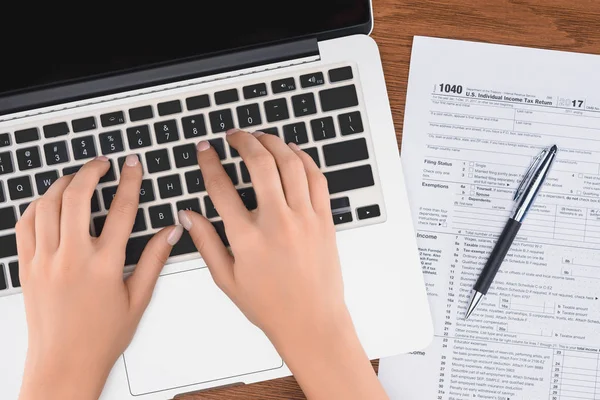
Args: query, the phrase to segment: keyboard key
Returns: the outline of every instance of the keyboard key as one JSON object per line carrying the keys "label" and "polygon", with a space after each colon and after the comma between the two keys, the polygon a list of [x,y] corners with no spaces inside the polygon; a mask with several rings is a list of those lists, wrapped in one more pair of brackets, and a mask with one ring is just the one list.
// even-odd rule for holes
{"label": "keyboard key", "polygon": [[94,237],[99,238],[102,233],[107,217],[105,214],[104,216],[100,216],[93,219],[94,233]]}
{"label": "keyboard key", "polygon": [[341,135],[347,135],[364,132],[364,129],[360,112],[353,112],[339,115],[338,118],[340,129]]}
{"label": "keyboard key", "polygon": [[141,204],[153,201],[155,200],[155,196],[153,187],[152,180],[148,179],[146,179],[142,181],[142,182],[140,190],[139,203]]}
{"label": "keyboard key", "polygon": [[124,114],[122,111],[119,111],[115,112],[104,114],[100,116],[102,127],[109,127],[125,123],[125,119]]}
{"label": "keyboard key", "polygon": [[23,216],[26,210],[31,203],[29,202],[25,203],[24,203],[19,206],[19,211],[21,216]]}
{"label": "keyboard key", "polygon": [[133,265],[137,264],[147,244],[152,238],[155,235],[144,235],[146,236],[141,236],[130,238],[127,244],[126,249],[126,257],[125,264],[126,266]]}
{"label": "keyboard key", "polygon": [[265,96],[268,94],[266,84],[262,83],[258,84],[243,87],[244,98],[247,99],[251,99],[259,97]]}
{"label": "keyboard key", "polygon": [[340,81],[349,80],[353,79],[353,72],[351,66],[346,66],[348,67],[343,67],[330,70],[329,73],[329,79],[331,83],[340,82]]}
{"label": "keyboard key", "polygon": [[[127,156],[123,156],[118,158],[118,163],[119,171],[122,172],[124,166],[126,161]],[[140,155],[141,154],[135,154],[138,158],[138,160],[141,160]],[[143,165],[142,168],[142,170],[144,173],[143,169]]]}
{"label": "keyboard key", "polygon": [[78,172],[83,166],[84,165],[76,165],[78,166],[73,166],[67,167],[63,169],[63,176],[66,176],[74,174]]}
{"label": "keyboard key", "polygon": [[149,210],[150,219],[152,227],[155,229],[166,227],[174,224],[174,219],[171,204],[165,204],[167,205],[162,205],[150,207]]}
{"label": "keyboard key", "polygon": [[196,165],[197,167],[197,152],[195,144],[185,144],[187,145],[178,146],[173,148],[173,151],[175,162],[177,168],[181,168]]}
{"label": "keyboard key", "polygon": [[333,215],[333,219],[334,225],[337,225],[352,222],[353,220],[352,213],[350,212],[345,212],[347,213],[343,213],[335,214]]}
{"label": "keyboard key", "polygon": [[251,183],[251,178],[245,162],[242,161],[240,164],[240,168],[242,179],[244,183]]}
{"label": "keyboard key", "polygon": [[185,210],[197,212],[197,213],[201,214],[201,210],[199,200],[196,198],[192,198],[194,199],[185,200],[177,202],[176,205],[177,211]]}
{"label": "keyboard key", "polygon": [[7,147],[11,145],[10,133],[3,133],[1,134],[0,135],[0,147]]}
{"label": "keyboard key", "polygon": [[18,288],[21,287],[20,279],[19,274],[19,266],[18,262],[11,262],[9,265],[9,271],[11,278],[11,283],[14,288]]}
{"label": "keyboard key", "polygon": [[68,162],[69,159],[66,140],[65,141],[50,143],[44,145],[44,151],[47,165],[53,165]]}
{"label": "keyboard key", "polygon": [[223,91],[217,92],[214,95],[216,104],[219,105],[235,102],[239,101],[239,97],[237,89],[232,89],[227,90]]}
{"label": "keyboard key", "polygon": [[173,248],[170,254],[171,257],[187,254],[195,253],[198,251],[188,231],[184,231],[183,235]]}
{"label": "keyboard key", "polygon": [[355,167],[347,169],[329,172],[324,173],[328,181],[329,193],[332,194],[366,187],[374,186],[374,180],[371,165],[365,165],[363,166]]}
{"label": "keyboard key", "polygon": [[232,113],[230,109],[224,109],[209,113],[209,117],[213,134],[216,133],[224,132],[230,129],[234,128],[233,119]]}
{"label": "keyboard key", "polygon": [[52,138],[61,136],[66,135],[69,133],[69,127],[67,123],[66,122],[62,122],[60,123],[59,123],[48,125],[43,126],[43,129],[45,138]]}
{"label": "keyboard key", "polygon": [[357,211],[358,219],[361,220],[379,217],[381,214],[379,205],[370,205],[372,206],[362,207],[357,209]]}
{"label": "keyboard key", "polygon": [[37,128],[30,128],[28,129],[15,131],[14,136],[15,134],[15,142],[18,144],[34,141],[39,140],[40,138]]}
{"label": "keyboard key", "polygon": [[1,264],[0,262],[0,290],[4,290],[8,288],[8,286],[5,273],[4,270],[4,264]]}
{"label": "keyboard key", "polygon": [[0,203],[5,202],[6,200],[6,198],[3,187],[1,181],[0,184]]}
{"label": "keyboard key", "polygon": [[258,104],[250,104],[238,107],[237,108],[237,112],[238,120],[240,128],[245,128],[262,124],[259,106]]}
{"label": "keyboard key", "polygon": [[284,139],[287,144],[291,142],[298,144],[303,144],[308,143],[308,137],[305,123],[303,122],[288,125],[283,126]]}
{"label": "keyboard key", "polygon": [[223,166],[227,174],[231,180],[234,186],[238,184],[238,178],[236,166],[236,165],[232,163],[230,164],[224,164]]}
{"label": "keyboard key", "polygon": [[135,233],[147,230],[146,220],[144,214],[144,210],[142,209],[138,209],[132,231],[134,233]]}
{"label": "keyboard key", "polygon": [[0,236],[0,259],[15,256],[17,255],[16,237],[15,234],[4,236]]}
{"label": "keyboard key", "polygon": [[279,136],[278,128],[274,127],[270,128],[265,128],[261,130],[263,133],[270,134],[276,136],[280,137]]}
{"label": "keyboard key", "polygon": [[210,145],[213,147],[219,156],[220,159],[223,160],[226,158],[225,148],[223,139],[218,138],[220,139],[215,139],[209,140]]}
{"label": "keyboard key", "polygon": [[323,153],[326,165],[331,166],[369,159],[369,155],[365,138],[360,138],[353,140],[330,144],[323,146]]}
{"label": "keyboard key", "polygon": [[99,135],[99,139],[102,152],[102,154],[107,155],[115,153],[124,151],[124,147],[123,142],[121,131],[111,131]]}
{"label": "keyboard key", "polygon": [[330,199],[330,206],[331,210],[335,213],[337,209],[339,211],[346,210],[350,209],[350,201],[348,197],[344,197],[340,198]]}
{"label": "keyboard key", "polygon": [[0,230],[12,229],[15,227],[17,220],[15,209],[14,207],[9,207],[5,208],[0,208]]}
{"label": "keyboard key", "polygon": [[316,141],[328,139],[337,137],[336,135],[333,118],[331,117],[326,117],[310,121],[312,130],[313,138]]}
{"label": "keyboard key", "polygon": [[315,161],[316,165],[320,168],[321,166],[320,159],[318,154],[318,150],[316,147],[312,147],[312,148],[303,149],[303,151],[307,153]]}
{"label": "keyboard key", "polygon": [[18,163],[20,171],[25,171],[30,169],[37,168],[41,167],[41,160],[38,147],[30,147],[28,148],[16,150],[16,154]]}
{"label": "keyboard key", "polygon": [[105,209],[109,210],[118,188],[118,186],[109,186],[111,187],[106,187],[102,189],[102,195],[104,203]]}
{"label": "keyboard key", "polygon": [[181,183],[179,175],[171,175],[164,177],[158,178],[157,183],[159,191],[160,197],[163,199],[179,196],[183,194],[182,189]]}
{"label": "keyboard key", "polygon": [[210,107],[210,99],[209,95],[204,94],[206,95],[202,95],[191,97],[186,99],[186,104],[187,108],[189,111]]}
{"label": "keyboard key", "polygon": [[295,78],[285,78],[287,79],[276,80],[271,83],[272,91],[275,94],[291,91],[296,90]]}
{"label": "keyboard key", "polygon": [[181,103],[179,100],[175,100],[171,101],[160,103],[157,105],[159,115],[162,116],[170,115],[175,114],[182,112],[182,108]]}
{"label": "keyboard key", "polygon": [[71,141],[74,158],[76,160],[86,159],[96,157],[97,153],[93,135],[84,137],[76,138]]}
{"label": "keyboard key", "polygon": [[322,85],[325,83],[324,76],[322,72],[316,72],[318,73],[313,73],[300,76],[301,87],[304,88],[312,87]]}
{"label": "keyboard key", "polygon": [[274,122],[289,119],[289,114],[286,99],[282,98],[284,99],[279,99],[267,101],[264,104],[267,120],[269,122]]}
{"label": "keyboard key", "polygon": [[177,141],[179,140],[179,134],[177,126],[176,120],[169,120],[154,124],[156,139],[158,144],[162,144]]}
{"label": "keyboard key", "polygon": [[212,223],[217,233],[226,247],[228,247],[229,243],[228,239],[226,235],[224,224],[222,221],[217,221]]}
{"label": "keyboard key", "polygon": [[85,117],[87,118],[76,119],[71,121],[72,128],[74,133],[76,133],[93,130],[96,129],[96,121],[94,117]]}
{"label": "keyboard key", "polygon": [[234,158],[240,157],[239,152],[234,148],[230,146],[229,145],[229,149],[231,157]]}
{"label": "keyboard key", "polygon": [[105,175],[101,178],[99,182],[102,183],[111,182],[116,180],[116,178],[113,161],[109,160],[110,165],[109,169]]}
{"label": "keyboard key", "polygon": [[199,169],[191,171],[185,173],[185,177],[187,189],[190,194],[199,192],[203,192],[206,190],[202,174]]}
{"label": "keyboard key", "polygon": [[219,215],[212,201],[209,196],[205,196],[204,198],[204,202],[206,213],[206,217],[209,218],[215,218],[219,216]]}
{"label": "keyboard key", "polygon": [[356,106],[358,105],[358,99],[355,85],[349,85],[336,88],[319,91],[321,105],[323,112],[326,112],[334,110]]}
{"label": "keyboard key", "polygon": [[58,171],[54,170],[52,171],[44,172],[35,175],[35,179],[36,183],[37,191],[40,196],[44,195],[53,183],[59,178]]}
{"label": "keyboard key", "polygon": [[317,110],[313,93],[307,93],[291,97],[295,116],[298,117],[315,114]]}
{"label": "keyboard key", "polygon": [[206,135],[207,134],[204,115],[200,114],[182,118],[182,124],[185,138],[194,138]]}
{"label": "keyboard key", "polygon": [[94,191],[91,198],[91,212],[94,213],[100,212],[100,208],[99,201],[98,193],[95,189]]}
{"label": "keyboard key", "polygon": [[14,172],[14,170],[11,153],[9,152],[3,152],[5,153],[0,153],[0,175],[6,174]]}
{"label": "keyboard key", "polygon": [[143,126],[131,127],[126,130],[129,146],[132,150],[151,146],[152,143],[149,126],[144,124]]}
{"label": "keyboard key", "polygon": [[153,173],[165,171],[171,169],[168,153],[167,149],[158,150],[149,152],[145,154],[147,168],[149,173]]}
{"label": "keyboard key", "polygon": [[153,110],[151,106],[149,104],[148,106],[144,106],[135,108],[129,110],[129,118],[131,122],[135,122],[153,118],[154,116]]}
{"label": "keyboard key", "polygon": [[246,188],[242,189],[239,189],[238,192],[244,204],[248,210],[253,210],[257,208],[257,201],[255,192],[253,188]]}

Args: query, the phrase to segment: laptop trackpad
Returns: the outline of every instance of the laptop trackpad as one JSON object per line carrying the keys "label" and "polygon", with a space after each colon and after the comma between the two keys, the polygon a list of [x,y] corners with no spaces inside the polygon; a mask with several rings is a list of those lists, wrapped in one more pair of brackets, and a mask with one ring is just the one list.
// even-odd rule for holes
{"label": "laptop trackpad", "polygon": [[283,362],[265,335],[247,320],[244,316],[216,286],[213,281],[207,268],[182,273],[164,276],[159,279],[152,302],[142,320],[136,336],[124,356],[131,393],[137,395],[193,385],[282,367]]}

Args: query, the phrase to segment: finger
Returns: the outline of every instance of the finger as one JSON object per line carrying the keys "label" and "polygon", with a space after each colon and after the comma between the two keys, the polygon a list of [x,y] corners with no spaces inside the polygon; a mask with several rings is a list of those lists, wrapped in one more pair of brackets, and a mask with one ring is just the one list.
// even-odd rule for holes
{"label": "finger", "polygon": [[168,258],[174,245],[180,240],[183,232],[183,227],[179,225],[165,228],[159,232],[149,241],[144,250],[133,274],[127,279],[126,284],[128,289],[131,309],[141,318],[141,316],[147,307],[149,303],[157,281],[158,277]]}
{"label": "finger", "polygon": [[206,263],[217,286],[231,297],[234,285],[233,262],[233,258],[223,243],[212,224],[204,217],[194,212],[181,210],[178,215],[180,224],[187,230],[188,230],[193,241],[200,254]]}
{"label": "finger", "polygon": [[198,144],[197,149],[197,153],[198,163],[203,177],[207,192],[217,211],[224,221],[233,221],[248,220],[250,215],[243,203],[231,180],[224,169],[221,163],[218,155],[208,142],[204,141]]}
{"label": "finger", "polygon": [[37,201],[33,201],[27,208],[25,212],[17,223],[15,229],[16,233],[18,257],[21,264],[20,272],[28,263],[34,257],[36,244],[35,227],[36,205]]}
{"label": "finger", "polygon": [[312,206],[317,213],[321,215],[331,217],[331,206],[327,180],[316,164],[312,157],[302,150],[294,143],[290,143],[289,146],[299,157],[303,163],[306,173]]}
{"label": "finger", "polygon": [[36,252],[52,252],[57,249],[60,241],[60,223],[63,193],[72,180],[73,175],[62,177],[52,184],[44,196],[37,200],[35,219]]}
{"label": "finger", "polygon": [[132,231],[139,205],[139,196],[142,179],[142,168],[137,155],[128,155],[122,169],[119,185],[114,199],[111,204],[109,212],[104,227],[100,236],[100,243],[105,244],[109,242],[113,245],[123,249],[126,247],[127,241]]}
{"label": "finger", "polygon": [[286,199],[289,206],[293,209],[303,209],[312,208],[306,173],[303,163],[296,153],[279,138],[277,136],[266,134],[260,134],[256,137],[273,156],[276,162]]}
{"label": "finger", "polygon": [[63,193],[61,226],[62,240],[72,241],[73,239],[89,237],[89,223],[91,215],[91,198],[99,181],[106,173],[110,166],[108,158],[101,156],[85,164],[74,176],[71,182]]}
{"label": "finger", "polygon": [[234,129],[227,132],[227,140],[230,145],[237,150],[248,168],[256,195],[259,206],[264,206],[269,207],[273,205],[279,206],[287,203],[285,197],[281,181],[275,160],[272,155],[255,136],[244,131]]}

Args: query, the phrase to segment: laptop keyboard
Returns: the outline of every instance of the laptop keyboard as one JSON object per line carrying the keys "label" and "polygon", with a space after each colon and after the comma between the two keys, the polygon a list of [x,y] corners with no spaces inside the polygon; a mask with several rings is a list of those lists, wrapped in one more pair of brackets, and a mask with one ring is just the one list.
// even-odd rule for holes
{"label": "laptop keyboard", "polygon": [[[247,208],[251,211],[258,206],[248,170],[237,152],[227,144],[224,132],[235,127],[250,131],[260,130],[297,144],[312,157],[323,171],[328,181],[334,222],[338,230],[356,228],[385,221],[385,211],[360,84],[355,65],[339,65],[244,82],[202,89],[202,85],[188,86],[186,93],[171,94],[167,91],[144,96],[145,100],[133,98],[130,106],[108,106],[104,112],[77,110],[71,118],[9,129],[0,128],[0,296],[19,293],[18,263],[14,226],[30,202],[44,194],[59,177],[77,172],[85,162],[99,155],[110,157],[111,169],[101,180],[91,200],[92,216],[90,230],[95,237],[101,233],[117,187],[120,172],[127,154],[137,153],[143,166],[144,176],[140,192],[140,206],[126,252],[126,266],[135,266],[148,240],[159,230],[177,222],[177,211],[184,209],[197,211],[210,219],[224,242],[228,244],[223,224],[205,188],[202,175],[197,165],[195,145],[201,140],[208,140],[218,153],[227,172]],[[187,232],[173,250],[169,262],[199,258],[196,250]]]}

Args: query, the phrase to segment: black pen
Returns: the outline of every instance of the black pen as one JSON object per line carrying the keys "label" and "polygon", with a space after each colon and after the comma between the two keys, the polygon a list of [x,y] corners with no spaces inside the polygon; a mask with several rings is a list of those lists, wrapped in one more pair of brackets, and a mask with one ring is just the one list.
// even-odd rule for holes
{"label": "black pen", "polygon": [[532,205],[548,174],[557,152],[557,146],[553,145],[548,149],[544,149],[534,160],[526,173],[513,198],[516,204],[513,214],[509,219],[489,257],[480,275],[473,288],[473,293],[471,299],[465,318],[467,320],[487,293],[505,257],[518,233],[524,219],[527,213]]}

